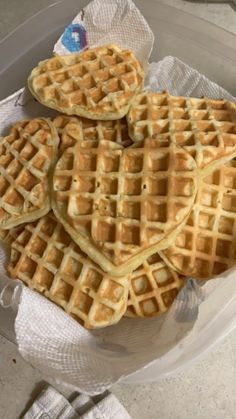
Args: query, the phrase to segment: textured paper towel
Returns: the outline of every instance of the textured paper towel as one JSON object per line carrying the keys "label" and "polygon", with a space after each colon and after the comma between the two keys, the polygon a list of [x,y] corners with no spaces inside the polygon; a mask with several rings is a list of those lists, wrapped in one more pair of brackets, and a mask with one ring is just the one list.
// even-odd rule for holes
{"label": "textured paper towel", "polygon": [[157,63],[151,63],[146,76],[146,88],[155,91],[168,90],[173,95],[200,97],[218,98],[219,99],[224,98],[229,100],[236,101],[234,97],[224,89],[216,84],[200,73],[184,63],[176,57],[167,56],[161,61]]}
{"label": "textured paper towel", "polygon": [[[191,280],[178,296],[168,315],[151,319],[124,319],[117,325],[105,329],[90,332],[85,330],[72,319],[68,317],[57,307],[39,295],[23,287],[15,326],[18,346],[23,357],[42,371],[44,375],[67,383],[73,387],[85,393],[96,394],[101,392],[123,377],[146,366],[165,355],[165,362],[168,362],[168,352],[183,342],[185,338],[194,326],[203,306],[213,294],[221,293],[222,282],[214,279],[201,288]],[[167,57],[160,62],[151,64],[146,77],[146,87],[155,90],[168,89],[172,94],[192,95],[198,97],[204,95],[217,98],[225,97],[232,98],[227,92],[174,57]],[[26,90],[22,89],[0,104],[0,114],[3,130],[7,128],[9,124],[21,118],[45,113],[49,115],[50,111],[35,102]],[[111,13],[113,17],[113,27],[115,27],[115,16],[127,24],[127,19],[121,19],[116,5],[123,5],[123,11],[128,10],[132,18],[134,13],[138,13],[130,1],[115,1],[103,2],[96,0],[84,11],[86,17],[86,10],[94,11],[93,6],[100,4],[99,16],[105,8],[104,13]],[[89,33],[88,39],[98,39],[97,31],[99,20],[95,19]],[[234,271],[224,275],[227,279],[227,287],[233,283]],[[224,298],[232,298],[235,291],[226,289]],[[149,37],[149,49],[146,54],[147,59],[151,50],[151,37]],[[19,296],[13,293],[13,305]],[[6,290],[1,297],[4,303],[6,296]],[[99,39],[103,41],[103,27]],[[60,46],[62,38],[56,48]],[[0,256],[0,264],[3,268]]]}
{"label": "textured paper towel", "polygon": [[[197,316],[199,297],[194,285],[190,280],[187,287],[180,293],[168,315],[157,318],[147,319],[122,319],[119,324],[104,329],[93,331],[87,331],[72,319],[65,315],[61,309],[35,292],[23,287],[15,327],[18,346],[20,352],[26,360],[39,369],[50,383],[54,379],[63,381],[78,391],[92,395],[99,394],[119,379],[145,366],[152,361],[161,356],[176,345],[186,334],[191,328]],[[4,302],[6,290],[4,290],[1,297]]]}
{"label": "textured paper towel", "polygon": [[[111,0],[104,2],[104,0],[94,0],[77,15],[72,22],[65,30],[63,34],[55,45],[54,52],[61,55],[80,50],[88,44],[88,46],[97,46],[111,43],[115,43],[125,48],[129,48],[134,51],[138,58],[145,64],[147,63],[151,52],[154,40],[154,36],[146,21],[135,5],[131,0]],[[84,29],[87,33],[86,37],[84,33]]]}
{"label": "textured paper towel", "polygon": [[131,419],[131,418],[127,411],[113,394],[106,392],[99,396],[98,400],[95,400],[87,395],[81,394],[75,396],[72,401],[68,401],[65,397],[52,387],[50,386],[44,389],[36,399],[33,404],[27,412],[21,419],[99,419]]}

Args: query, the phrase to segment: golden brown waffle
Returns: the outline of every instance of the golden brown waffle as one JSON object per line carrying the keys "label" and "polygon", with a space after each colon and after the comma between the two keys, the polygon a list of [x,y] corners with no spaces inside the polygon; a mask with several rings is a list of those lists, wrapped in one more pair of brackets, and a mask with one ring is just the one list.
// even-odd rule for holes
{"label": "golden brown waffle", "polygon": [[39,292],[62,308],[75,319],[88,328],[104,327],[118,322],[126,310],[129,286],[129,277],[113,278],[105,273],[87,257],[71,239],[62,226],[56,219],[52,212],[34,223],[26,224],[23,231],[12,244],[11,258],[8,270],[12,278],[18,278],[31,288]]}
{"label": "golden brown waffle", "polygon": [[8,229],[28,221],[32,221],[40,217],[48,212],[50,208],[49,183],[52,169],[56,158],[58,143],[58,136],[56,130],[50,121],[42,118],[30,120],[26,120],[16,123],[12,128],[9,135],[1,139],[0,146],[0,229]]}
{"label": "golden brown waffle", "polygon": [[136,268],[149,256],[158,250],[168,246],[170,242],[177,233],[177,227],[183,223],[191,210],[195,198],[198,173],[194,159],[183,149],[167,142],[161,144],[154,139],[147,139],[137,147],[129,147],[124,149],[120,145],[107,141],[77,141],[74,146],[66,149],[56,165],[53,180],[53,196],[52,203],[54,212],[71,236],[93,261],[99,264],[104,271],[117,275],[124,275]]}
{"label": "golden brown waffle", "polygon": [[59,153],[61,154],[65,149],[74,145],[76,141],[81,140],[96,140],[113,141],[124,146],[129,146],[133,143],[128,134],[128,128],[126,118],[124,118],[117,120],[108,121],[96,120],[90,120],[85,118],[79,117],[71,117],[63,115],[59,115],[54,118],[53,123],[56,128],[57,128],[60,139]]}
{"label": "golden brown waffle", "polygon": [[57,115],[56,117],[52,119],[52,122],[57,131],[59,138],[59,143],[58,152],[59,156],[61,155],[64,150],[68,147],[73,145],[76,140],[72,135],[65,135],[66,130],[67,126],[68,125],[74,122],[76,125],[77,123],[77,117],[71,116],[61,115]]}
{"label": "golden brown waffle", "polygon": [[227,161],[236,155],[236,104],[225,100],[215,100],[204,98],[200,99],[183,97],[175,97],[166,92],[162,93],[144,92],[136,96],[127,116],[130,137],[135,141],[139,141],[147,137],[154,137],[158,139],[165,138],[182,147],[194,157],[199,168],[203,169],[207,167],[209,171],[222,161]]}
{"label": "golden brown waffle", "polygon": [[212,174],[203,179],[200,185],[195,204],[186,224],[177,237],[174,243],[167,249],[160,254],[170,266],[185,275],[201,279],[208,279],[215,275],[220,274],[236,263],[236,160],[233,160],[228,163],[215,170]]}
{"label": "golden brown waffle", "polygon": [[28,80],[28,86],[32,93],[40,102],[49,107],[70,115],[77,115],[93,119],[113,120],[121,118],[127,114],[131,102],[137,93],[141,91],[143,84],[143,71],[139,62],[131,51],[121,49],[115,45],[109,45],[89,49],[84,51],[79,54],[71,54],[64,56],[57,56],[41,62],[32,71]]}
{"label": "golden brown waffle", "polygon": [[52,122],[57,131],[59,138],[60,142],[59,143],[59,147],[60,145],[61,139],[64,129],[69,122],[74,119],[76,120],[76,117],[59,114],[60,115],[58,115],[51,119]]}
{"label": "golden brown waffle", "polygon": [[24,229],[24,224],[22,224],[18,226],[10,229],[11,230],[0,230],[0,241],[1,241],[7,245],[10,246],[12,243]]}
{"label": "golden brown waffle", "polygon": [[131,274],[131,281],[128,302],[127,310],[125,314],[128,317],[153,317],[165,313],[171,306],[179,291],[185,283],[185,278],[167,266],[157,253],[150,257],[137,269]]}

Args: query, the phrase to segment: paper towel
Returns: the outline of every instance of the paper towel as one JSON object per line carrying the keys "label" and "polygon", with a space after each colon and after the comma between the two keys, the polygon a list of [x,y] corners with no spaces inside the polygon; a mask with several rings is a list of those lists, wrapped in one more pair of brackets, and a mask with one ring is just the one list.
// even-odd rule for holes
{"label": "paper towel", "polygon": [[105,2],[100,0],[94,0],[75,17],[73,21],[69,24],[60,38],[54,47],[54,52],[60,55],[66,54],[80,50],[86,46],[96,46],[114,43],[122,47],[132,49],[141,62],[146,65],[152,50],[154,40],[154,36],[143,16],[131,0],[110,0]]}

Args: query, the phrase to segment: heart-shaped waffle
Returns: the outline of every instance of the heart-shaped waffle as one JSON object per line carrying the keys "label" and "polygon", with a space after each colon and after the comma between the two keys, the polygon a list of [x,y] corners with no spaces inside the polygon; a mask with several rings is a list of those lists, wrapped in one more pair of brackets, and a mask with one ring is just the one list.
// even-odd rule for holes
{"label": "heart-shaped waffle", "polygon": [[188,219],[185,225],[172,244],[165,250],[161,252],[161,255],[169,266],[184,275],[191,276],[198,279],[208,279],[223,272],[232,266],[236,264],[236,161],[232,160],[218,168],[211,174],[201,180],[195,203]]}
{"label": "heart-shaped waffle", "polygon": [[11,257],[8,270],[12,278],[18,278],[31,288],[41,293],[62,308],[75,319],[88,328],[95,328],[104,327],[118,322],[126,310],[129,286],[129,277],[115,278],[107,275],[84,254],[67,233],[64,228],[50,211],[48,214],[35,222],[26,224],[21,232],[11,244]]}
{"label": "heart-shaped waffle", "polygon": [[158,139],[166,138],[173,142],[177,145],[181,146],[194,157],[199,168],[210,173],[216,166],[232,158],[236,155],[236,105],[226,100],[215,100],[206,98],[196,99],[198,98],[171,96],[167,91],[162,93],[150,92],[143,92],[136,96],[133,102],[127,117],[130,137],[135,141],[141,140],[147,137],[152,137]]}
{"label": "heart-shaped waffle", "polygon": [[32,71],[28,80],[28,86],[32,93],[40,102],[49,107],[70,115],[77,115],[93,119],[113,120],[121,118],[126,115],[132,101],[137,93],[141,91],[143,84],[143,71],[139,62],[131,51],[121,49],[115,45],[109,45],[89,49],[84,51],[79,54],[71,54],[64,56],[57,56],[41,62]]}
{"label": "heart-shaped waffle", "polygon": [[48,212],[50,208],[50,192],[49,185],[51,173],[57,156],[57,150],[59,141],[56,129],[49,120],[41,118],[30,120],[24,120],[17,123],[13,126],[8,136],[0,138],[0,145],[0,229],[8,229],[28,221],[32,221],[42,216]]}
{"label": "heart-shaped waffle", "polygon": [[73,146],[66,149],[58,161],[53,175],[53,196],[52,203],[54,212],[71,236],[88,256],[101,266],[103,270],[118,276],[124,275],[136,268],[149,256],[157,251],[166,247],[175,236],[191,210],[196,194],[198,173],[195,162],[188,152],[167,141],[160,142],[152,139],[147,139],[135,147],[124,148],[116,143],[108,141],[77,141]]}

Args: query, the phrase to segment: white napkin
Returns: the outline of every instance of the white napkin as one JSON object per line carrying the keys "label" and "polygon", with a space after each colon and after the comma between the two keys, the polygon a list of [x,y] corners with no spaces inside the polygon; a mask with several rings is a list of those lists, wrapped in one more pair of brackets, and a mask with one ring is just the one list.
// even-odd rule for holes
{"label": "white napkin", "polygon": [[104,0],[94,0],[89,3],[74,19],[66,28],[64,32],[57,42],[54,47],[54,52],[60,55],[67,54],[83,49],[86,45],[91,46],[96,46],[115,43],[122,47],[131,49],[145,66],[151,53],[154,40],[154,36],[148,24],[132,0],[110,0],[105,2]]}
{"label": "white napkin", "polygon": [[145,87],[150,90],[155,91],[159,91],[168,90],[172,95],[183,96],[202,97],[217,98],[219,99],[224,98],[235,102],[236,100],[233,96],[224,89],[215,83],[211,81],[205,76],[199,73],[199,72],[175,57],[168,56],[157,63],[151,63],[146,74],[146,80]]}
{"label": "white napkin", "polygon": [[72,402],[69,402],[65,397],[52,387],[49,386],[41,392],[25,415],[24,415],[22,419],[94,419],[131,419],[130,415],[113,394],[107,392],[99,397],[97,401],[86,395],[79,395],[74,398]]}

